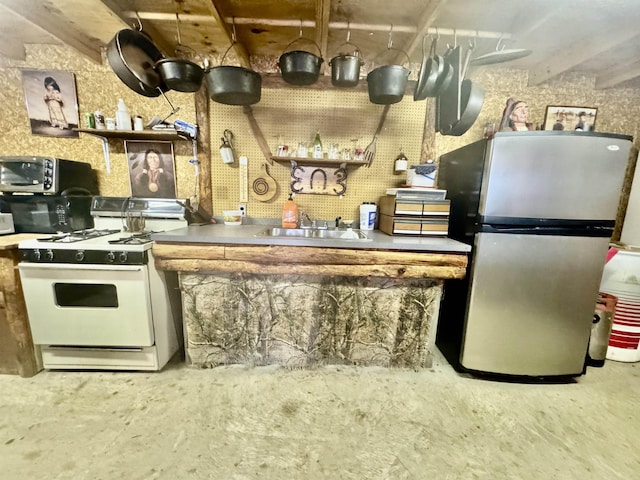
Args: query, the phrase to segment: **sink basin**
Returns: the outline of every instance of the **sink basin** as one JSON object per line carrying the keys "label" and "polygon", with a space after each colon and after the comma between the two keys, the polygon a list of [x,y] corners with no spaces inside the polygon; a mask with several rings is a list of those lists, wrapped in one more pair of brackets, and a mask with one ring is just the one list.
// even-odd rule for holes
{"label": "sink basin", "polygon": [[[350,233],[344,229],[325,229],[297,228],[293,229],[289,228],[270,227],[254,235],[258,237],[299,238],[320,239],[335,239],[349,241],[355,241],[370,240],[364,232],[353,228]],[[345,238],[350,235],[353,238]]]}

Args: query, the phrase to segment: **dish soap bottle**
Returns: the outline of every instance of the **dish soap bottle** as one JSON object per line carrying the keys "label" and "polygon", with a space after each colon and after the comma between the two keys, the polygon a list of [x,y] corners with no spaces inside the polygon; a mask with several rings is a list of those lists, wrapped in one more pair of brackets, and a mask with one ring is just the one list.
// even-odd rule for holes
{"label": "dish soap bottle", "polygon": [[288,199],[285,203],[283,207],[282,216],[282,228],[296,228],[298,219],[298,208],[297,204],[293,200],[291,192]]}
{"label": "dish soap bottle", "polygon": [[323,148],[319,133],[320,132],[316,132],[312,147],[312,158],[321,159],[323,158]]}

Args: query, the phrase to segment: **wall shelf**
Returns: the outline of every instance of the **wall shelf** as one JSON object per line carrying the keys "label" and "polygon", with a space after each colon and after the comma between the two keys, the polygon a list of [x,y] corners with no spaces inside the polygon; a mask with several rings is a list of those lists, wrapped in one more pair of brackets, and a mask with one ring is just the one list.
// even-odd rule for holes
{"label": "wall shelf", "polygon": [[88,129],[84,128],[76,128],[72,130],[82,133],[86,133],[100,138],[102,142],[104,159],[107,173],[111,174],[110,161],[110,155],[108,139],[131,140],[192,140],[187,134],[182,135],[174,130],[168,131],[154,130],[148,129],[139,131],[127,130]]}
{"label": "wall shelf", "polygon": [[360,166],[368,164],[363,160],[349,160],[320,158],[302,157],[293,157],[271,156],[271,160],[281,163],[286,163],[295,162],[301,165],[310,165],[333,166],[339,167],[354,166]]}
{"label": "wall shelf", "polygon": [[140,131],[118,130],[94,129],[77,128],[73,131],[90,134],[102,138],[111,138],[127,140],[189,140],[188,135],[183,136],[174,130],[168,131],[154,130],[148,129]]}

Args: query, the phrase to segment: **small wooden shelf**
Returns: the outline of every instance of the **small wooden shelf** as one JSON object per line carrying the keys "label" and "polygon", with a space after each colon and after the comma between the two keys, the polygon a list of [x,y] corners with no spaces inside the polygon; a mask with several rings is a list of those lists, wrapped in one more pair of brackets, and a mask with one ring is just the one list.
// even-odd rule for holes
{"label": "small wooden shelf", "polygon": [[146,129],[141,131],[94,129],[77,128],[73,130],[84,134],[85,133],[104,138],[112,138],[128,140],[181,140],[189,140],[188,135],[183,136],[174,130],[168,131]]}
{"label": "small wooden shelf", "polygon": [[289,163],[293,161],[299,164],[304,165],[343,166],[359,166],[366,165],[368,162],[361,160],[349,160],[320,158],[302,157],[293,157],[271,156],[271,160],[282,163]]}

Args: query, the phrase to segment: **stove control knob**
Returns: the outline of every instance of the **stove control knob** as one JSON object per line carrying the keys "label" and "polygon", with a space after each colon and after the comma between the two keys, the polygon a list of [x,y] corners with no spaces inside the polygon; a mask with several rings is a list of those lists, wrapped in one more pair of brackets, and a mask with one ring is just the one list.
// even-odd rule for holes
{"label": "stove control knob", "polygon": [[85,259],[85,252],[81,250],[80,250],[76,252],[75,257],[76,261],[81,262]]}
{"label": "stove control knob", "polygon": [[41,259],[41,253],[39,249],[34,249],[33,254],[33,256],[36,261],[40,261]]}
{"label": "stove control knob", "polygon": [[108,252],[106,258],[109,263],[113,263],[115,260],[116,256],[114,252],[113,251],[109,251],[111,252]]}
{"label": "stove control knob", "polygon": [[120,252],[118,256],[118,260],[122,263],[124,263],[127,261],[128,257],[127,252],[123,251],[121,252]]}
{"label": "stove control knob", "polygon": [[54,259],[54,254],[53,250],[49,249],[46,250],[45,256],[46,260],[51,261]]}

